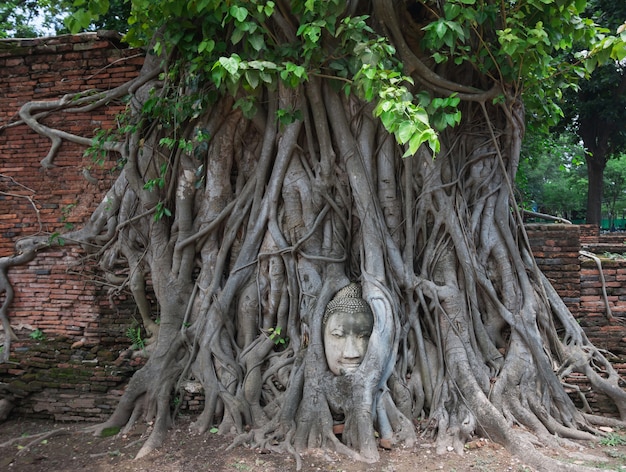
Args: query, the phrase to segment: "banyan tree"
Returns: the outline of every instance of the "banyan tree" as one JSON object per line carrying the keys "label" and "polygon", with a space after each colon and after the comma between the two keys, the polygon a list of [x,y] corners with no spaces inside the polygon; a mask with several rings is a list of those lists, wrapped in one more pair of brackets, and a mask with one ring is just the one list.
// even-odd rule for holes
{"label": "banyan tree", "polygon": [[[190,381],[202,387],[206,403],[192,426],[200,434],[214,428],[235,435],[234,444],[250,444],[295,454],[309,447],[331,448],[368,463],[379,459],[378,447],[416,440],[418,424],[425,424],[441,451],[459,450],[474,433],[503,444],[533,467],[546,470],[573,470],[541,455],[535,444],[565,447],[574,439],[593,439],[602,425],[620,423],[579,409],[563,387],[563,377],[574,371],[585,375],[593,388],[613,399],[622,421],[626,419],[626,394],[605,355],[593,346],[532,258],[513,189],[527,119],[548,120],[557,90],[588,65],[624,54],[618,39],[604,40],[604,50],[581,57],[572,54],[574,43],[594,39],[594,25],[579,17],[586,2],[565,0],[371,0],[287,1],[139,0],[134,3],[127,40],[147,44],[142,74],[124,87],[58,100],[54,110],[93,107],[124,96],[128,102],[119,129],[99,134],[90,151],[119,161],[117,179],[87,223],[62,237],[97,253],[100,271],[113,283],[128,286],[141,315],[149,359],[132,377],[114,414],[95,431],[152,419],[154,427],[138,456],[146,455],[165,441],[178,396]],[[49,137],[85,143],[88,139],[40,125],[37,104],[23,110],[22,118]],[[31,241],[23,251],[45,250],[46,241]],[[349,359],[330,360],[332,350]]]}

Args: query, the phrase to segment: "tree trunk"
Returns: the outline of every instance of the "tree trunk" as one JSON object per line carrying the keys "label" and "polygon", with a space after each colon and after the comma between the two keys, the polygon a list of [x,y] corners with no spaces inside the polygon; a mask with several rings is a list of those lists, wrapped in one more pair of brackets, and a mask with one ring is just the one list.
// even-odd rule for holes
{"label": "tree trunk", "polygon": [[603,183],[604,170],[606,166],[606,159],[604,155],[598,155],[600,150],[593,151],[591,147],[586,155],[587,170],[588,178],[587,210],[586,223],[600,226],[602,219]]}

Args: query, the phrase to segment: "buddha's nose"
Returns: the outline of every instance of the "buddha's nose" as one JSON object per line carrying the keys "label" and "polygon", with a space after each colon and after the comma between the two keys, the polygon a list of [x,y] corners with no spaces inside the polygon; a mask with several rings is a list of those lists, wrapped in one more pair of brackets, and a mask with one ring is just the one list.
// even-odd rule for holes
{"label": "buddha's nose", "polygon": [[346,343],[344,348],[343,357],[347,359],[361,359],[361,354],[359,347],[358,349],[358,344],[354,336],[346,336]]}

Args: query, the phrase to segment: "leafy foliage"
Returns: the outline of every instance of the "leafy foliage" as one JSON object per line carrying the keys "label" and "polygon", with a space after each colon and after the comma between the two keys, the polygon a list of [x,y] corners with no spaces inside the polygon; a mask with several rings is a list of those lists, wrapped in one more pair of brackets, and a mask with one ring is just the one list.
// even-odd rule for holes
{"label": "leafy foliage", "polygon": [[606,209],[610,220],[609,225],[613,224],[614,219],[625,216],[626,212],[626,155],[622,155],[608,161],[604,174],[604,184],[603,189],[604,201],[604,205]]}
{"label": "leafy foliage", "polygon": [[125,33],[128,28],[127,20],[130,14],[130,0],[63,0],[59,1],[49,0],[13,0],[0,3],[0,38],[17,37],[23,37],[27,38],[55,34],[66,34],[70,31],[77,32],[81,31],[110,30]]}
{"label": "leafy foliage", "polygon": [[582,78],[575,87],[565,89],[563,106],[564,116],[559,128],[568,127],[574,129],[582,140],[587,151],[586,158],[589,175],[587,214],[587,223],[599,224],[602,201],[602,173],[607,162],[610,158],[624,151],[626,144],[626,77],[624,69],[626,50],[624,46],[626,10],[626,3],[603,0],[589,1],[583,13],[587,22],[594,21],[600,25],[597,29],[597,40],[594,44],[582,43],[576,44],[579,52],[573,56],[585,66],[585,70],[579,72]]}
{"label": "leafy foliage", "polygon": [[[59,13],[58,7],[56,2],[47,0],[12,0],[0,3],[0,38],[19,37],[27,38],[41,35],[43,29],[49,28],[51,25],[50,17]],[[37,24],[36,19],[44,14],[44,12],[48,12],[48,15],[42,19],[41,24]]]}
{"label": "leafy foliage", "polygon": [[131,341],[133,345],[136,349],[145,349],[145,341],[142,335],[141,326],[136,325],[127,328],[126,335]]}
{"label": "leafy foliage", "polygon": [[[467,63],[499,83],[507,83],[518,93],[523,93],[524,101],[530,112],[529,116],[539,122],[555,124],[561,115],[559,101],[562,91],[576,87],[578,78],[585,77],[600,64],[613,60],[618,60],[626,55],[624,31],[617,36],[608,35],[609,30],[598,27],[591,18],[583,17],[587,2],[583,0],[571,1],[555,1],[533,0],[512,3],[503,11],[504,5],[476,0],[453,0],[445,3],[443,10],[444,15],[424,27],[426,33],[424,40],[437,63],[453,62],[457,64]],[[585,49],[586,55],[579,55],[576,61],[569,61],[565,52]]]}
{"label": "leafy foliage", "polygon": [[30,338],[37,341],[44,341],[46,340],[46,336],[44,332],[38,328],[34,330],[29,334]]}
{"label": "leafy foliage", "polygon": [[[427,142],[433,151],[438,152],[437,132],[460,123],[459,98],[434,97],[424,92],[414,97],[411,92],[412,80],[403,74],[402,65],[395,60],[395,51],[384,37],[377,37],[364,16],[342,17],[343,1],[294,1],[292,10],[300,16],[299,26],[286,43],[268,33],[268,25],[277,7],[274,2],[246,1],[223,2],[211,0],[189,2],[137,0],[130,2],[129,30],[125,39],[132,44],[148,44],[157,30],[163,34],[153,47],[158,55],[173,47],[189,66],[187,84],[213,82],[215,89],[238,95],[237,105],[250,117],[255,111],[254,103],[261,86],[277,87],[279,82],[293,88],[308,80],[310,75],[336,76],[346,93],[357,93],[367,100],[376,102],[375,115],[406,149],[405,156],[413,155],[420,144]],[[505,13],[499,4],[480,0],[449,0],[437,14],[427,1],[422,5],[437,16],[424,27],[423,46],[436,63],[468,64],[497,83],[506,83],[517,93],[523,93],[531,118],[544,124],[555,124],[562,115],[558,102],[562,91],[575,88],[579,77],[587,77],[599,64],[626,57],[625,32],[613,37],[607,29],[599,28],[591,17],[582,16],[587,6],[586,0],[562,1],[529,0],[508,5]],[[74,15],[66,22],[73,32],[85,28],[113,8],[118,13],[120,6],[107,0],[76,0]],[[184,107],[182,96],[158,97],[160,112]],[[299,110],[280,110],[277,117],[284,125],[300,117]],[[195,96],[197,111],[205,109],[216,95],[205,94],[203,99]],[[336,50],[330,57],[320,55],[331,38],[338,40]],[[577,45],[585,50],[573,62],[564,52],[575,50]],[[180,66],[171,69],[170,79],[175,82]]]}
{"label": "leafy foliage", "polygon": [[569,219],[579,219],[583,217],[586,201],[586,169],[584,161],[584,150],[578,142],[577,137],[571,133],[554,134],[546,134],[533,127],[527,137],[524,144],[520,166],[516,179],[517,187],[521,194],[520,200],[523,208]]}

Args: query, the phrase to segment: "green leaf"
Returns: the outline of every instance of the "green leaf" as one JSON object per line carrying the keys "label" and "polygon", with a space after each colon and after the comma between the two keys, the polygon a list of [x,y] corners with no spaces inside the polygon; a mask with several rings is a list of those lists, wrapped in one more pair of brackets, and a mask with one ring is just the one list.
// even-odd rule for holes
{"label": "green leaf", "polygon": [[418,127],[411,121],[405,121],[399,124],[398,130],[396,134],[399,144],[405,144],[415,133]]}
{"label": "green leaf", "polygon": [[258,71],[251,70],[247,70],[245,73],[245,78],[248,83],[253,89],[257,87],[259,83],[259,75]]}
{"label": "green leaf", "polygon": [[230,57],[220,57],[219,62],[222,66],[228,73],[232,75],[236,75],[239,69],[239,64],[242,62],[238,55],[234,55]]}
{"label": "green leaf", "polygon": [[249,37],[248,41],[251,45],[256,51],[260,51],[264,49],[265,45],[265,41],[263,36],[259,34],[256,34]]}
{"label": "green leaf", "polygon": [[434,30],[437,36],[441,39],[445,36],[448,30],[448,28],[445,21],[444,20],[440,20],[434,23]]}
{"label": "green leaf", "polygon": [[246,8],[233,5],[230,9],[229,11],[230,15],[237,19],[240,22],[244,22],[248,15],[248,11]]}
{"label": "green leaf", "polygon": [[575,3],[575,7],[578,13],[582,13],[585,9],[587,4],[587,0],[575,0],[574,5]]}
{"label": "green leaf", "polygon": [[409,157],[414,155],[421,144],[423,144],[426,140],[424,132],[415,132],[411,137],[409,141],[409,146],[403,155],[403,158]]}
{"label": "green leaf", "polygon": [[428,114],[425,110],[420,108],[415,111],[412,117],[417,120],[426,125],[430,124],[429,123],[429,119]]}
{"label": "green leaf", "polygon": [[198,53],[202,53],[206,51],[208,53],[212,52],[215,46],[215,41],[211,40],[203,40],[198,46]]}
{"label": "green leaf", "polygon": [[231,40],[232,44],[238,44],[241,40],[245,34],[244,30],[240,28],[236,28],[233,32],[231,36]]}

